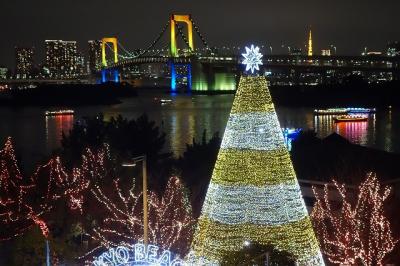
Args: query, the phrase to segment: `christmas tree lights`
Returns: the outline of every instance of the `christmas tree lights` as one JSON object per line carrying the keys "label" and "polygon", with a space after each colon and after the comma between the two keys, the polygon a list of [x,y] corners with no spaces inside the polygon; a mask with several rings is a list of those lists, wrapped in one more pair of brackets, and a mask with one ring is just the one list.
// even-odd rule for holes
{"label": "christmas tree lights", "polygon": [[[135,188],[131,186],[124,188],[121,187],[119,178],[113,182],[113,192],[109,191],[96,185],[91,190],[92,194],[103,209],[102,219],[89,233],[96,246],[89,252],[84,257],[104,247],[108,248],[122,246],[133,248],[135,243],[143,241],[143,217],[142,192],[135,192]],[[187,254],[193,234],[195,221],[192,216],[186,193],[180,180],[176,177],[171,177],[161,198],[151,191],[148,195],[149,209],[149,242],[157,244],[160,248],[170,250],[182,257]]]}
{"label": "christmas tree lights", "polygon": [[367,178],[360,186],[358,190],[358,196],[355,204],[351,204],[347,196],[347,192],[345,186],[333,181],[334,185],[340,196],[340,208],[333,208],[329,199],[328,186],[324,186],[324,193],[322,198],[314,188],[314,193],[317,200],[312,213],[312,221],[317,231],[321,244],[322,251],[326,255],[330,262],[343,265],[383,265],[383,261],[386,255],[394,249],[397,241],[393,239],[390,223],[384,213],[384,203],[392,190],[388,187],[382,187],[375,174],[368,174]]}
{"label": "christmas tree lights", "polygon": [[263,245],[271,245],[280,250],[288,252],[294,256],[300,265],[324,265],[317,241],[300,190],[288,151],[285,147],[283,137],[267,85],[265,78],[256,76],[242,77],[240,81],[211,180],[207,193],[192,246],[191,257],[187,260],[194,265],[200,265],[205,261],[204,265],[223,263],[224,257],[233,252],[243,250],[243,243],[257,243]]}

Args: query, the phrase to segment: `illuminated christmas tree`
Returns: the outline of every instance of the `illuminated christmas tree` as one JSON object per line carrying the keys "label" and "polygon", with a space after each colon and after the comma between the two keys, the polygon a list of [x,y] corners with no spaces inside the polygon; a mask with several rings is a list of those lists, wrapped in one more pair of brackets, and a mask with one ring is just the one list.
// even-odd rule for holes
{"label": "illuminated christmas tree", "polygon": [[[324,265],[317,241],[300,190],[288,151],[285,146],[283,136],[271,98],[265,77],[256,76],[242,76],[240,80],[221,146],[198,224],[189,260],[205,260],[210,262],[223,263],[225,257],[233,252],[242,250],[244,245],[253,243],[259,245],[270,245],[279,250],[287,252],[294,256],[300,265]],[[261,64],[260,57],[254,56],[249,58],[246,53],[245,58],[251,65],[246,67],[251,70],[258,69],[255,64]],[[248,54],[257,49],[253,47],[247,50]]]}

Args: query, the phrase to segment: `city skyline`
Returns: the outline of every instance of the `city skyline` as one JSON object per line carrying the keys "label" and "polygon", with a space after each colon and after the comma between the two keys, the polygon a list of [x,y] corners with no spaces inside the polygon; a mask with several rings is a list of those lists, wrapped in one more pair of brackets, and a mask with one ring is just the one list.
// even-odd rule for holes
{"label": "city skyline", "polygon": [[[396,24],[396,11],[400,6],[396,1],[388,0],[379,3],[367,3],[359,1],[353,1],[351,6],[342,0],[329,3],[321,3],[311,0],[300,6],[289,0],[285,4],[277,1],[264,2],[260,1],[252,1],[246,5],[239,1],[213,3],[207,0],[200,3],[186,3],[182,1],[173,1],[158,4],[156,9],[149,6],[154,3],[118,1],[113,3],[104,1],[87,1],[83,3],[62,1],[56,4],[47,0],[38,2],[20,1],[0,4],[4,21],[14,21],[3,30],[3,36],[8,36],[0,45],[0,65],[15,66],[13,46],[36,47],[38,58],[43,58],[44,39],[76,40],[79,44],[79,49],[87,50],[86,44],[88,40],[101,38],[107,36],[116,36],[129,49],[143,48],[154,39],[164,25],[171,13],[191,13],[211,46],[220,46],[229,44],[244,45],[251,41],[260,45],[268,44],[279,48],[282,44],[301,47],[307,43],[307,30],[312,25],[315,52],[327,48],[332,44],[336,46],[339,54],[359,54],[367,45],[369,50],[383,50],[387,42],[398,40],[399,30],[392,26]],[[19,14],[17,22],[14,14]],[[143,10],[151,10],[150,13]]]}

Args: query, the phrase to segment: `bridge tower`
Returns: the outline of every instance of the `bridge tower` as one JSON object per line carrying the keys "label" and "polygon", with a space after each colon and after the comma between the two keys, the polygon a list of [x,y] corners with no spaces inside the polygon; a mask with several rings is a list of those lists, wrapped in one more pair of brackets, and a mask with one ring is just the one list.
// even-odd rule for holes
{"label": "bridge tower", "polygon": [[102,83],[104,83],[108,81],[107,76],[111,75],[113,77],[111,81],[118,82],[119,82],[119,74],[118,70],[107,70],[106,67],[108,66],[106,56],[106,46],[108,43],[112,44],[112,49],[114,56],[114,63],[118,63],[118,43],[117,38],[113,37],[107,37],[102,39],[102,45],[101,43],[102,53]]}
{"label": "bridge tower", "polygon": [[[193,24],[190,15],[178,15],[172,14],[170,18],[171,32],[171,44],[170,49],[171,59],[169,63],[170,67],[171,77],[171,91],[175,92],[177,89],[177,78],[182,77],[186,77],[187,79],[188,90],[191,90],[192,86],[192,68],[191,64],[175,64],[174,58],[179,56],[177,48],[176,31],[176,24],[179,22],[187,24],[188,40],[188,44],[191,51],[194,51],[193,32]],[[176,68],[178,66],[186,66],[186,75],[178,75]]]}
{"label": "bridge tower", "polygon": [[178,57],[177,47],[176,34],[176,23],[181,22],[186,24],[187,25],[188,35],[188,39],[189,47],[192,51],[194,50],[193,35],[193,24],[190,15],[177,15],[173,14],[170,18],[171,32],[171,43],[170,52],[172,57]]}

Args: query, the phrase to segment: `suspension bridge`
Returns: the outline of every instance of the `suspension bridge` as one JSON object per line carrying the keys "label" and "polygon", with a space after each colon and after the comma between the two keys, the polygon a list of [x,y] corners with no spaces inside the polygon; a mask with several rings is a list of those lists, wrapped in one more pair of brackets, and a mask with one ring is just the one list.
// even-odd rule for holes
{"label": "suspension bridge", "polygon": [[[194,90],[198,91],[215,89],[234,90],[237,78],[242,70],[240,58],[241,49],[232,49],[228,52],[221,49],[210,47],[199,27],[189,14],[182,15],[172,14],[157,36],[147,47],[133,51],[127,49],[114,37],[107,37],[102,39],[102,61],[98,69],[102,82],[118,82],[123,81],[124,71],[130,67],[149,64],[160,64],[167,67],[171,91],[177,91],[179,80],[184,80],[188,90]],[[396,79],[400,79],[400,63],[398,58],[389,58],[385,56],[377,57],[344,56],[292,55],[268,55],[263,57],[263,71],[278,71],[285,70],[292,76],[297,77],[310,72],[325,76],[333,71],[337,73],[350,73],[355,71],[381,73],[388,73]],[[195,37],[200,40],[200,48],[195,48]],[[169,36],[166,43],[162,43],[167,33],[169,28]],[[184,47],[178,48],[178,42]]]}
{"label": "suspension bridge", "polygon": [[[193,67],[194,62],[198,60],[200,55],[213,55],[209,46],[199,28],[195,23],[190,15],[179,15],[173,14],[157,36],[146,48],[137,50],[132,52],[127,49],[114,37],[102,38],[101,82],[111,81],[118,82],[122,79],[120,75],[122,69],[127,66],[145,64],[168,64],[171,82],[170,84],[172,92],[177,89],[177,80],[181,78],[185,78],[189,90],[192,90],[192,79]],[[169,42],[160,49],[155,50],[156,45],[161,43],[162,38],[170,28],[170,35]],[[194,31],[204,47],[202,50],[196,50],[194,44]],[[183,49],[178,48],[178,40],[179,36],[185,45]],[[111,51],[112,55],[111,60],[107,60],[107,51]],[[184,28],[179,24],[185,24],[187,29],[187,34],[184,33]]]}

